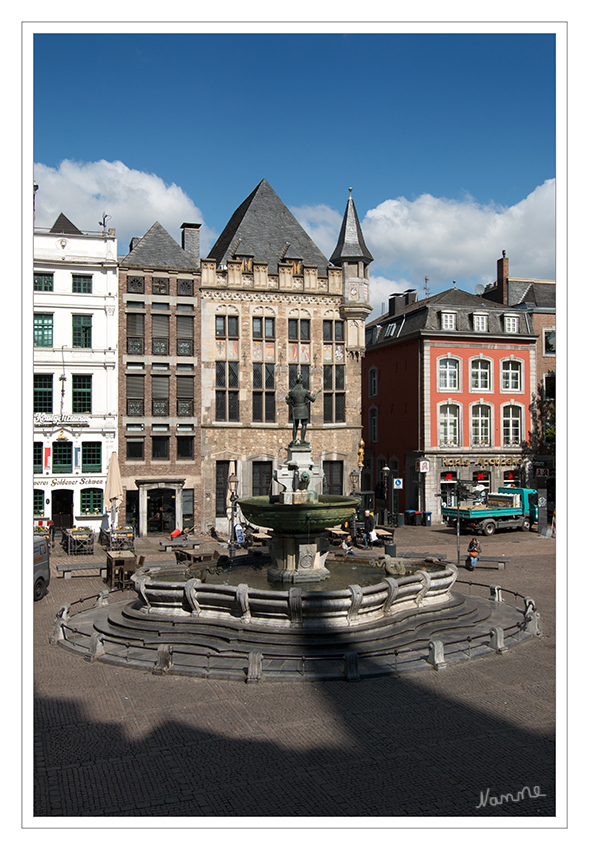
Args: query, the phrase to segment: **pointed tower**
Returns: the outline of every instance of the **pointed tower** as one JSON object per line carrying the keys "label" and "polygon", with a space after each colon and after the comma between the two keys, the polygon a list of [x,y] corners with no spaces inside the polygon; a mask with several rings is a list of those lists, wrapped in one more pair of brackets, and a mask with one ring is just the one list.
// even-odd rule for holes
{"label": "pointed tower", "polygon": [[364,321],[371,312],[368,267],[373,258],[365,242],[352,196],[352,188],[350,188],[348,201],[336,247],[330,259],[331,264],[342,268],[342,302],[340,310],[343,319],[347,320],[348,330],[348,349],[362,356],[364,352]]}

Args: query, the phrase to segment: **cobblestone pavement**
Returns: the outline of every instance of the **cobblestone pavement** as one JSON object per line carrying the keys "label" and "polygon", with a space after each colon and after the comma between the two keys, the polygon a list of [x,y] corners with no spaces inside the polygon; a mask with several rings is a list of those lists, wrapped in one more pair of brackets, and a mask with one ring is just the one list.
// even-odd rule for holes
{"label": "cobblestone pavement", "polygon": [[[509,532],[482,539],[483,555],[505,554],[512,559],[504,571],[481,569],[473,574],[460,569],[460,579],[492,584],[533,597],[541,616],[542,636],[500,655],[488,656],[436,672],[432,670],[354,682],[251,684],[167,676],[91,663],[48,643],[60,605],[93,595],[104,586],[98,576],[83,574],[68,581],[53,575],[48,595],[34,606],[34,826],[43,818],[252,818],[251,827],[264,818],[326,818],[331,826],[336,818],[550,818],[555,816],[555,540],[533,533]],[[396,531],[397,550],[437,552],[456,556],[455,533],[439,525],[431,528],[405,527]],[[151,560],[164,561],[153,544],[141,541],[137,547]],[[87,562],[100,563],[105,557],[99,546]],[[56,544],[53,563],[62,561]]]}

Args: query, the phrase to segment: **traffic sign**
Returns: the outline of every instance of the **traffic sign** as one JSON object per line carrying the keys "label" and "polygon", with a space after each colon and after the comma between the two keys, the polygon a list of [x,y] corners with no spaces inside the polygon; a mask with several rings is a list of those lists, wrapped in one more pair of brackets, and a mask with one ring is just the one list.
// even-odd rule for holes
{"label": "traffic sign", "polygon": [[394,480],[393,478],[393,489],[403,489],[403,479],[399,478],[395,478]]}

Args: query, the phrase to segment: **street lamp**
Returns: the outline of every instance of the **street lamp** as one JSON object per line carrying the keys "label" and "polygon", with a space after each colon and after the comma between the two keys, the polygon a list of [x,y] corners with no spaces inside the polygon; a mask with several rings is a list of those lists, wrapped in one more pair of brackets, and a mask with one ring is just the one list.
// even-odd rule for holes
{"label": "street lamp", "polygon": [[235,517],[237,497],[238,478],[236,474],[232,473],[228,479],[228,483],[230,491],[231,513],[231,522],[229,544],[229,553],[230,561],[232,562],[235,556],[236,545],[235,526]]}
{"label": "street lamp", "polygon": [[382,473],[384,477],[384,498],[385,502],[384,515],[384,525],[387,526],[388,524],[388,485],[390,472],[390,468],[385,465],[382,469]]}

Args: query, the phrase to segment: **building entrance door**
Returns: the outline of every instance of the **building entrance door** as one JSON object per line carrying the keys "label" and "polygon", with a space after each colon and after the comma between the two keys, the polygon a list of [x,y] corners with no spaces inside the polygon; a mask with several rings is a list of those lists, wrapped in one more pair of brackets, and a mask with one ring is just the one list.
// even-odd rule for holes
{"label": "building entrance door", "polygon": [[160,488],[147,491],[147,535],[164,533],[169,534],[176,528],[175,509],[175,491],[171,489]]}
{"label": "building entrance door", "polygon": [[54,524],[54,528],[71,528],[74,526],[73,505],[73,491],[68,489],[60,489],[52,492],[52,520]]}

